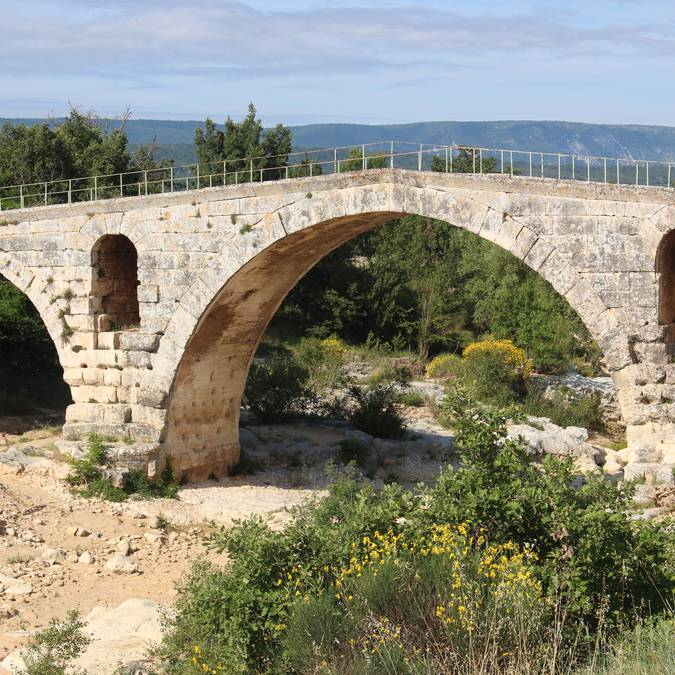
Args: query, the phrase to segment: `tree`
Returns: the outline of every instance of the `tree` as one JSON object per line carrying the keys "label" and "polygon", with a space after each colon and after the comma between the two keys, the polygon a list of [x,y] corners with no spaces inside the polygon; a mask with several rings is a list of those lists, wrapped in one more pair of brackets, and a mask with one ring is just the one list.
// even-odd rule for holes
{"label": "tree", "polygon": [[362,148],[353,148],[349,151],[347,159],[341,160],[340,165],[340,172],[345,172],[366,169],[372,169],[385,168],[387,159],[386,155],[379,153],[368,155],[367,152],[364,160],[364,154]]}
{"label": "tree", "polygon": [[[493,157],[482,157],[477,149],[460,147],[458,156],[452,156],[452,173],[492,173],[496,172],[496,159]],[[437,172],[446,172],[446,161],[445,156],[436,155],[432,157],[431,170]],[[448,161],[448,171],[450,165]]]}
{"label": "tree", "polygon": [[272,180],[284,177],[289,155],[292,147],[292,136],[289,128],[279,124],[275,128],[264,130],[261,120],[256,117],[256,107],[250,102],[246,117],[240,122],[235,122],[229,115],[222,130],[218,129],[214,121],[207,117],[204,129],[198,127],[195,131],[195,144],[198,162],[204,173],[218,173],[223,169],[213,166],[226,161],[226,173],[253,172],[253,180]]}

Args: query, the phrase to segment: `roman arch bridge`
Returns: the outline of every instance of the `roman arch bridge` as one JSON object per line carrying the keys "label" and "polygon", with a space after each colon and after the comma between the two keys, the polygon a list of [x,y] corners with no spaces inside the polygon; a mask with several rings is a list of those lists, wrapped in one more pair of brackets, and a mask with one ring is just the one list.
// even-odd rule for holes
{"label": "roman arch bridge", "polygon": [[[675,462],[675,233],[675,190],[653,185],[638,163],[632,186],[608,179],[606,159],[603,175],[591,161],[573,178],[542,156],[540,174],[531,154],[519,171],[497,154],[490,173],[483,173],[483,154],[472,153],[475,174],[450,172],[447,147],[432,150],[449,171],[429,171],[426,149],[416,150],[402,167],[392,145],[391,155],[383,155],[378,168],[369,168],[366,149],[361,166],[340,167],[337,151],[323,174],[294,178],[299,169],[277,169],[272,181],[254,166],[208,174],[191,171],[191,178],[141,176],[131,180],[119,176],[119,192],[114,197],[115,181],[90,180],[85,187],[43,184],[0,194],[0,273],[27,294],[40,313],[55,344],[74,402],[66,411],[65,438],[95,431],[129,439],[115,448],[117,462],[147,467],[151,474],[169,457],[178,474],[189,479],[226,472],[237,459],[240,403],[249,365],[265,328],[287,293],[318,260],[347,240],[394,217],[414,213],[448,222],[504,247],[536,271],[570,302],[599,344],[617,388],[632,458],[629,468],[634,474],[650,467],[665,474]],[[302,174],[318,173],[305,161]]]}

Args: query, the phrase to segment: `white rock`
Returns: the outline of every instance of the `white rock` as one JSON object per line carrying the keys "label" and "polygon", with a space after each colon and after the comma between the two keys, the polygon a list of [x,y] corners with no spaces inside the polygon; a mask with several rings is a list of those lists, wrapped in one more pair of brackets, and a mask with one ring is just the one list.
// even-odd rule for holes
{"label": "white rock", "polygon": [[121,554],[127,557],[131,551],[130,541],[126,539],[123,539],[118,542],[116,546],[116,550]]}
{"label": "white rock", "polygon": [[16,583],[7,587],[4,592],[7,595],[29,595],[33,592],[33,588],[31,584],[26,582],[17,581]]}
{"label": "white rock", "polygon": [[85,551],[79,556],[78,561],[79,563],[89,565],[94,563],[95,562],[95,558],[94,557],[89,551]]}
{"label": "white rock", "polygon": [[[119,671],[118,666],[132,667],[143,662],[149,645],[161,639],[160,607],[156,602],[145,599],[130,599],[114,608],[96,606],[84,619],[86,623],[85,632],[90,635],[91,641],[86,650],[72,665],[78,670],[100,675],[110,675]],[[9,672],[20,672],[26,667],[18,649],[5,658],[0,665]]]}
{"label": "white rock", "polygon": [[59,563],[65,561],[66,557],[64,551],[60,549],[56,548],[49,548],[44,551],[41,556],[44,561],[49,564],[54,564]]}
{"label": "white rock", "polygon": [[109,559],[106,564],[106,568],[116,574],[129,574],[137,572],[139,569],[138,563],[133,558],[119,554],[116,554]]}

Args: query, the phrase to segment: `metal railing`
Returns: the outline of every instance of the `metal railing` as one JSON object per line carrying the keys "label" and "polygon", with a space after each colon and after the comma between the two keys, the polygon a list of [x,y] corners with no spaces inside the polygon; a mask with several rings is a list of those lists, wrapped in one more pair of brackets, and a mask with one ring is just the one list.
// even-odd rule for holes
{"label": "metal railing", "polygon": [[0,211],[36,206],[88,202],[104,199],[178,192],[202,188],[268,181],[378,168],[398,168],[422,171],[429,170],[451,173],[494,174],[613,184],[625,184],[655,187],[674,187],[673,163],[648,160],[639,160],[461,146],[418,144],[395,141],[389,141],[291,153],[287,155],[257,157],[152,169],[0,187]]}

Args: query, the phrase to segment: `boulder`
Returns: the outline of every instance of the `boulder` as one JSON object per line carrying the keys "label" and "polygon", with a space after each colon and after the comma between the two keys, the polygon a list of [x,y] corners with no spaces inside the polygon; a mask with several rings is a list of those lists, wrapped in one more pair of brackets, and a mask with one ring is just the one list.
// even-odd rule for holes
{"label": "boulder", "polygon": [[526,443],[528,453],[534,457],[548,454],[560,457],[572,457],[580,470],[584,472],[596,469],[601,457],[601,452],[588,442],[588,430],[578,427],[559,427],[546,418],[536,418],[532,417],[528,419],[529,424],[513,424],[508,426],[508,437],[512,439],[520,438]]}
{"label": "boulder", "polygon": [[129,556],[125,556],[120,554],[116,554],[109,559],[106,564],[107,569],[116,574],[131,574],[139,571],[139,567],[137,561]]}

